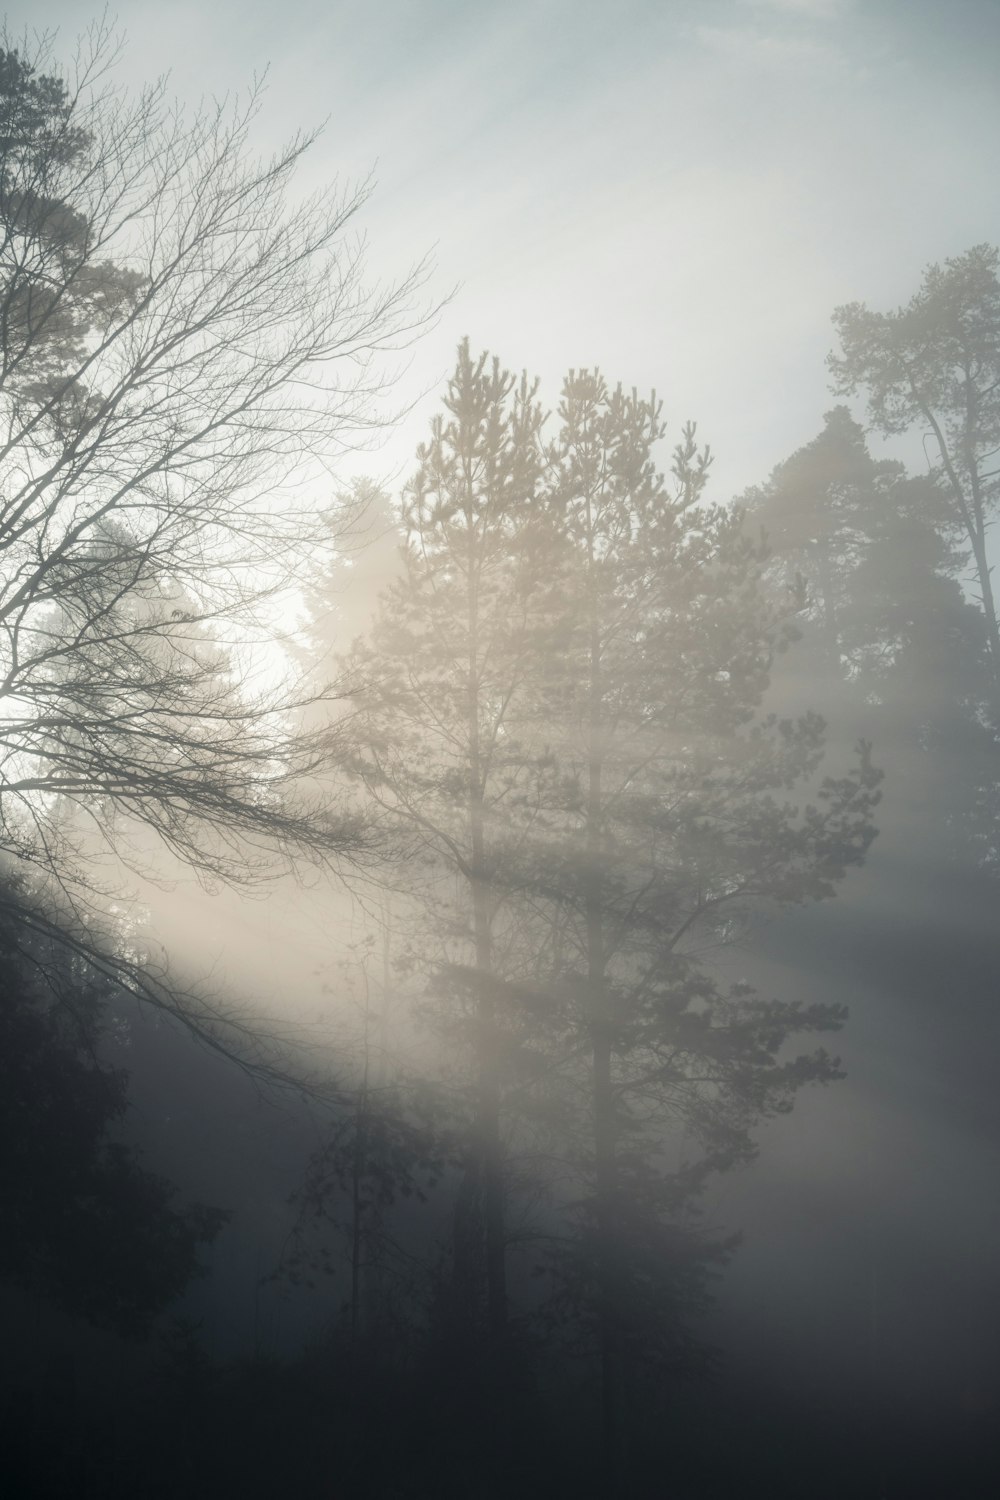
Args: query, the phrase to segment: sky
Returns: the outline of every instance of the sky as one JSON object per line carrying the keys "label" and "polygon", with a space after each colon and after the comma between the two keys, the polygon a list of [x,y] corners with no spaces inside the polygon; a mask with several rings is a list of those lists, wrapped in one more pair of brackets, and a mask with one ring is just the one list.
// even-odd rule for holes
{"label": "sky", "polygon": [[[269,79],[256,140],[267,151],[299,128],[326,124],[302,171],[302,188],[375,176],[375,190],[362,215],[372,275],[393,279],[428,253],[435,264],[425,292],[440,314],[409,354],[383,415],[406,411],[386,429],[380,450],[345,458],[345,474],[367,472],[397,489],[428,426],[460,338],[542,378],[544,399],[554,407],[566,369],[598,365],[609,380],[660,394],[671,440],[690,417],[716,453],[714,498],[737,495],[817,432],[832,399],[825,365],[833,307],[856,299],[884,309],[909,300],[926,265],[1000,236],[995,144],[1000,135],[1000,98],[994,66],[1000,43],[1000,5],[986,0],[667,0],[519,0],[497,7],[446,0],[289,0],[278,9],[255,0],[151,4],[122,0],[115,23],[127,42],[116,76],[133,88],[167,71],[171,90],[186,103],[243,91],[255,75]],[[90,17],[77,0],[22,0],[7,7],[8,31],[58,30],[56,52],[65,51]]]}

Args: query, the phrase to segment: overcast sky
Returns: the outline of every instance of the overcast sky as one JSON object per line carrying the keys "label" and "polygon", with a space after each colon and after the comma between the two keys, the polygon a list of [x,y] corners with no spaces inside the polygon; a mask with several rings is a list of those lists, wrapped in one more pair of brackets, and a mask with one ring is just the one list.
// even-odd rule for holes
{"label": "overcast sky", "polygon": [[[1000,4],[991,0],[649,0],[518,0],[498,6],[447,0],[212,0],[212,4],[122,2],[116,16],[129,41],[118,75],[138,84],[169,69],[173,91],[186,100],[243,89],[254,73],[270,72],[260,138],[266,142],[327,119],[308,171],[310,181],[375,172],[378,187],[365,215],[372,268],[390,277],[433,249],[432,297],[456,294],[414,354],[400,397],[431,392],[362,469],[379,475],[408,468],[461,335],[542,377],[553,405],[567,367],[598,364],[611,380],[658,389],[673,433],[691,416],[717,452],[716,499],[756,481],[816,431],[830,402],[824,365],[833,306],[854,299],[885,307],[909,298],[926,264],[1000,237],[996,143],[1000,136]],[[58,28],[65,50],[89,17],[80,0],[20,0],[7,8],[9,29]]]}

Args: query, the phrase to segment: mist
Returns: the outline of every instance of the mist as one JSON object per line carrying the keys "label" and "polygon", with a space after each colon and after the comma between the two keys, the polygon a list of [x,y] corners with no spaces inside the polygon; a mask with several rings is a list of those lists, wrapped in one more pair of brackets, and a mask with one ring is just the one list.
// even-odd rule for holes
{"label": "mist", "polygon": [[0,59],[0,1059],[0,1296],[7,1353],[0,1382],[0,1475],[12,1496],[842,1497],[988,1496],[997,1485],[998,878],[1000,611],[993,590],[1000,426],[1000,232],[989,190],[997,114],[994,6],[818,0],[514,7],[491,16],[446,5],[258,8],[125,5],[94,23],[54,0],[47,13],[10,5]]}

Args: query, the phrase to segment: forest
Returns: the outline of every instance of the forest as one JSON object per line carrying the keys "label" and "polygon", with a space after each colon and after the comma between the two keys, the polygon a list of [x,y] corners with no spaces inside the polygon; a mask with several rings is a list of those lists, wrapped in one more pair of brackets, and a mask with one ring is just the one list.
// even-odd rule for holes
{"label": "forest", "polygon": [[[398,483],[344,462],[365,433],[392,425],[387,357],[420,348],[442,305],[429,260],[379,280],[356,228],[369,186],[306,190],[314,135],[258,154],[258,96],[178,107],[166,83],[121,88],[111,33],[95,28],[74,55],[6,38],[0,50],[0,1206],[0,1476],[11,1497],[677,1497],[972,1497],[996,1493],[998,1420],[996,907],[1000,872],[1000,616],[992,577],[1000,476],[1000,250],[985,241],[930,264],[894,310],[854,300],[830,309],[829,407],[771,472],[734,497],[716,492],[713,450],[699,428],[621,372],[576,364],[554,385],[464,336]],[[197,962],[213,923],[232,949],[236,981]]]}

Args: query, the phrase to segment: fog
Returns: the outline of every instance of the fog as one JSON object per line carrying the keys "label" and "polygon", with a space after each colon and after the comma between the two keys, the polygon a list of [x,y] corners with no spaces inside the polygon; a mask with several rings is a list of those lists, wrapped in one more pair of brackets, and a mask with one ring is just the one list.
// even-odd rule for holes
{"label": "fog", "polygon": [[[73,73],[79,7],[9,5],[2,58],[0,476],[0,1297],[7,1334],[0,1469],[14,1495],[724,1496],[987,1496],[998,1481],[998,877],[1000,616],[993,595],[1000,373],[994,5],[825,0],[513,5],[492,13],[449,5],[123,6],[82,45],[101,65]],[[266,72],[258,109],[242,121],[240,97]],[[325,120],[302,156],[274,154]],[[160,104],[138,92],[166,71]]]}

